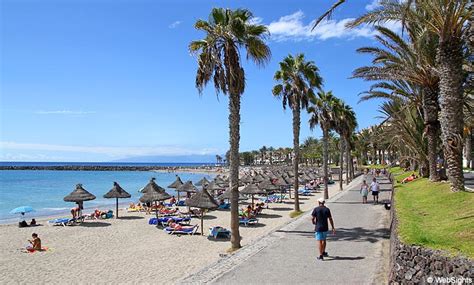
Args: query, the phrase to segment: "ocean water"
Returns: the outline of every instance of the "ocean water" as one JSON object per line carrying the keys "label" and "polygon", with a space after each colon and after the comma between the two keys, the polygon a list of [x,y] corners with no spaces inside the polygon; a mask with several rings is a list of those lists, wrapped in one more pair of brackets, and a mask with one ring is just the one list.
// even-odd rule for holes
{"label": "ocean water", "polygon": [[189,173],[169,173],[138,171],[53,171],[43,170],[39,171],[29,170],[6,170],[0,172],[0,223],[8,223],[18,221],[18,215],[8,214],[13,209],[20,206],[32,206],[37,212],[27,214],[27,218],[68,214],[74,203],[64,202],[63,198],[75,189],[76,184],[81,183],[85,189],[96,196],[95,200],[84,202],[85,209],[92,209],[99,207],[103,209],[109,207],[114,209],[115,199],[106,199],[102,196],[111,189],[115,180],[118,184],[133,196],[129,199],[119,199],[119,203],[137,202],[141,194],[137,191],[144,187],[152,177],[156,178],[155,182],[162,187],[171,195],[176,195],[175,191],[166,187],[175,180],[177,174],[185,181],[190,180],[195,183],[203,177],[213,179],[211,175]]}
{"label": "ocean water", "polygon": [[217,164],[215,163],[150,163],[138,163],[116,162],[12,162],[0,161],[0,166],[71,166],[69,165],[76,166],[151,166],[172,167],[176,167],[178,166],[185,167],[214,166]]}

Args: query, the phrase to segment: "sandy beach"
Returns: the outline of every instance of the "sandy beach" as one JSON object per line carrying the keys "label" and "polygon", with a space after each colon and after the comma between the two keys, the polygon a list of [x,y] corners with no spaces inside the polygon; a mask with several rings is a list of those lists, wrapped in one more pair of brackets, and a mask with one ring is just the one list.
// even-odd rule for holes
{"label": "sandy beach", "polygon": [[[229,247],[229,242],[207,240],[208,227],[218,225],[229,228],[229,211],[217,211],[209,212],[204,222],[205,235],[183,236],[168,235],[162,230],[148,224],[148,219],[153,216],[142,213],[128,213],[124,210],[120,210],[121,219],[89,220],[78,226],[50,226],[44,220],[39,222],[43,225],[32,228],[20,228],[16,225],[0,225],[0,249],[2,256],[0,263],[0,284],[25,283],[108,283],[112,282],[123,283],[173,283],[177,280],[198,270],[219,259]],[[293,200],[288,199],[282,203],[271,203],[259,218],[259,225],[250,227],[241,227],[242,245],[244,246],[277,229],[291,220],[289,213],[293,208]],[[33,232],[38,233],[44,245],[50,249],[46,252],[24,253],[22,250]],[[312,209],[321,193],[301,198],[301,206],[304,211]],[[330,197],[338,192],[337,185],[330,185]],[[200,224],[199,219],[193,218],[190,224]]]}

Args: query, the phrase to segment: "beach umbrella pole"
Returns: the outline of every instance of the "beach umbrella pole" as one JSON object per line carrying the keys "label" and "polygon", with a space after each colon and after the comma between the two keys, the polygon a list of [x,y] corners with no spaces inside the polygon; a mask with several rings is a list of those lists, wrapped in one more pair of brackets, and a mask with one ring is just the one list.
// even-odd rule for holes
{"label": "beach umbrella pole", "polygon": [[116,220],[118,217],[118,198],[116,198]]}
{"label": "beach umbrella pole", "polygon": [[158,214],[157,201],[155,201],[155,210],[157,221],[157,228],[159,224],[158,223]]}
{"label": "beach umbrella pole", "polygon": [[203,235],[203,209],[199,209],[201,210],[201,235]]}

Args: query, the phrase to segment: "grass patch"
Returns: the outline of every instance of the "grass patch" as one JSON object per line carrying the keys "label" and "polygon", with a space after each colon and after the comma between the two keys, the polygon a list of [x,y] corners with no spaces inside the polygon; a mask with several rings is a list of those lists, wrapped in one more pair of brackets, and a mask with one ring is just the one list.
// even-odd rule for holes
{"label": "grass patch", "polygon": [[444,182],[435,183],[431,182],[424,178],[420,178],[406,184],[402,184],[399,182],[413,172],[403,172],[401,169],[391,168],[396,180],[395,204],[399,221],[399,234],[402,241],[408,244],[422,245],[430,248],[444,250],[449,252],[454,255],[460,254],[474,259],[474,193],[460,192],[454,193],[450,191],[449,184]]}
{"label": "grass patch", "polygon": [[301,211],[293,211],[289,213],[290,217],[293,218],[300,216],[300,215],[304,213]]}

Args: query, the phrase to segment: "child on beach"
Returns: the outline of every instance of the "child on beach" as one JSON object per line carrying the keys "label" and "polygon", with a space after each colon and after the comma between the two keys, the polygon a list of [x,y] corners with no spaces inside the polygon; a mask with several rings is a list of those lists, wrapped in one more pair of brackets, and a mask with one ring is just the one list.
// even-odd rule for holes
{"label": "child on beach", "polygon": [[364,180],[362,185],[361,186],[360,192],[362,196],[363,201],[361,202],[364,204],[368,203],[367,202],[368,190],[369,186],[366,182],[366,180]]}

